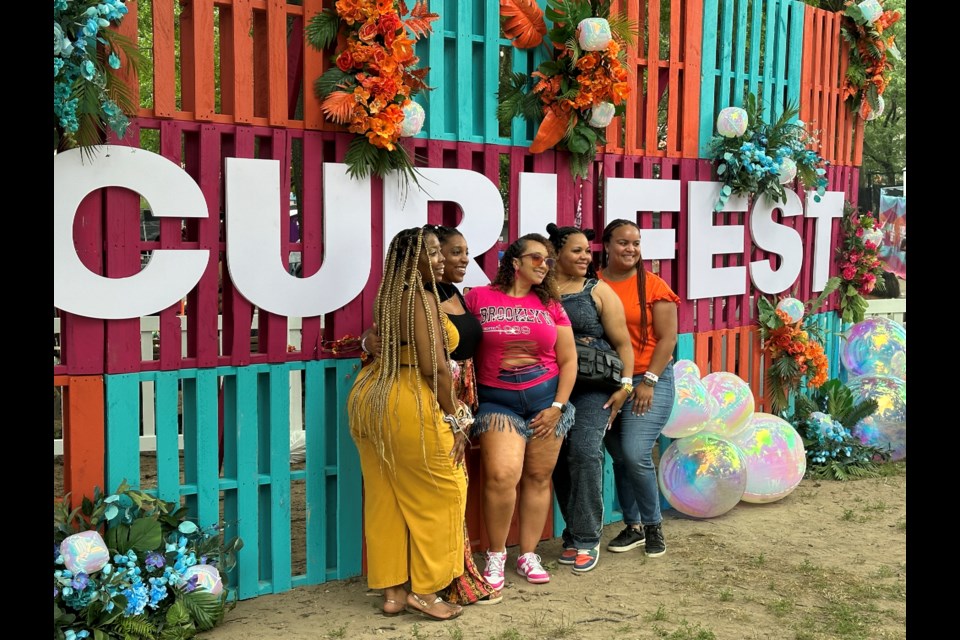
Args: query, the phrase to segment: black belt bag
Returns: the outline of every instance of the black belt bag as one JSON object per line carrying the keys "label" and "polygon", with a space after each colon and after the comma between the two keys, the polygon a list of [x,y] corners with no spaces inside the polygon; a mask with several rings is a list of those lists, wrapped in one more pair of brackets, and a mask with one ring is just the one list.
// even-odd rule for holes
{"label": "black belt bag", "polygon": [[577,376],[575,390],[589,389],[600,391],[614,392],[622,386],[621,379],[624,365],[621,359],[614,353],[599,349],[593,346],[577,342],[576,346],[578,362]]}

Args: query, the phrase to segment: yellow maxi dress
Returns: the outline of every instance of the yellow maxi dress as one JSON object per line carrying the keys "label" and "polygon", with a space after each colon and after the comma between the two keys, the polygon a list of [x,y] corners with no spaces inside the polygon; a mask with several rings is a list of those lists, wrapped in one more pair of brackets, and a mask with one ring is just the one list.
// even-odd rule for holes
{"label": "yellow maxi dress", "polygon": [[[442,420],[443,412],[428,384],[421,379],[418,384],[414,367],[402,366],[396,383],[390,393],[386,414],[373,416],[363,411],[350,414],[351,435],[358,449],[364,483],[364,523],[369,588],[380,589],[409,582],[413,592],[431,593],[447,586],[464,571],[463,527],[467,490],[464,468],[456,465],[449,455],[455,441],[450,426]],[[348,399],[348,406],[369,406],[367,398],[382,364],[379,359],[358,374]],[[451,351],[458,345],[459,336],[453,324],[443,317]],[[400,361],[409,364],[416,355],[405,346]],[[416,396],[419,392],[423,416],[419,415]]]}

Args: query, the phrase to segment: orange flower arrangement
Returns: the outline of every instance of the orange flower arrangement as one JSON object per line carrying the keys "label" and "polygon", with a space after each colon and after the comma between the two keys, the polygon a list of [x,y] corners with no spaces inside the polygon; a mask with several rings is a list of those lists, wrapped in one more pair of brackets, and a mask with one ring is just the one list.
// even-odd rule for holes
{"label": "orange flower arrangement", "polygon": [[[624,17],[609,15],[609,2],[572,2],[568,0],[547,0],[546,16],[554,23],[547,35],[552,44],[553,59],[544,62],[529,76],[518,72],[509,78],[509,86],[501,87],[497,118],[506,127],[518,116],[541,122],[530,148],[531,153],[539,153],[553,148],[571,153],[571,171],[574,176],[587,177],[599,143],[604,145],[606,128],[615,115],[622,115],[629,90],[624,48],[632,42],[637,27]],[[537,46],[541,39],[527,36],[539,33],[543,21],[536,4],[528,2],[501,2],[501,12],[508,18],[504,28],[508,37],[515,37],[514,46]],[[511,23],[518,28],[508,32]]]}
{"label": "orange flower arrangement", "polygon": [[[769,300],[761,297],[758,304],[761,343],[768,358],[766,376],[767,388],[773,413],[779,413],[788,407],[790,396],[800,388],[801,383],[805,378],[807,389],[818,389],[828,380],[829,364],[822,345],[802,324],[802,319],[793,320],[787,312],[775,308]],[[830,283],[830,288],[813,303],[813,309],[836,287],[835,283]]]}
{"label": "orange flower arrangement", "polygon": [[316,48],[322,50],[334,42],[340,32],[344,32],[343,44],[333,57],[334,65],[315,82],[315,92],[321,100],[321,108],[328,121],[343,125],[357,136],[348,149],[345,159],[351,177],[364,178],[372,173],[382,177],[392,171],[400,171],[407,177],[415,178],[412,162],[404,147],[398,144],[400,138],[416,135],[423,123],[423,109],[411,99],[417,92],[430,89],[424,80],[429,68],[415,68],[420,59],[414,55],[414,41],[432,32],[431,23],[440,16],[428,10],[426,0],[417,0],[407,18],[408,9],[403,0],[337,0],[333,9],[326,9],[315,16],[306,30],[307,40]]}

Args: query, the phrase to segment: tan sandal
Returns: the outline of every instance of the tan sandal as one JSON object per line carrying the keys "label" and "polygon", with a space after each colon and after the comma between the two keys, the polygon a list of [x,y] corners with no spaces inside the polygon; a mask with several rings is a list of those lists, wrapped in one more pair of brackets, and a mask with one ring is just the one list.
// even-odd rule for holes
{"label": "tan sandal", "polygon": [[[411,592],[408,597],[408,602],[406,608],[407,611],[418,614],[432,620],[439,621],[444,621],[453,619],[458,617],[463,613],[463,609],[460,605],[456,605],[443,600],[439,595],[430,603],[415,593]],[[445,609],[451,613],[447,616],[438,616],[428,610],[441,603]],[[409,598],[412,598],[416,605],[410,603]]]}

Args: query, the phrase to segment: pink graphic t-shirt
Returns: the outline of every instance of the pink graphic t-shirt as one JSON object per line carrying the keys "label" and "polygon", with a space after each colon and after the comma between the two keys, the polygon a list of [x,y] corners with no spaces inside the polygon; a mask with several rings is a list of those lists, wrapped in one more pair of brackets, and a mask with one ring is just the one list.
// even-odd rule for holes
{"label": "pink graphic t-shirt", "polygon": [[[554,348],[557,336],[557,326],[570,326],[570,321],[560,302],[551,300],[545,307],[533,291],[522,298],[511,297],[489,285],[472,288],[465,296],[467,310],[480,320],[483,334],[474,358],[478,384],[497,388],[522,390],[536,385],[560,373]],[[530,381],[519,383],[500,379],[504,358],[535,357],[545,369],[544,375]]]}

